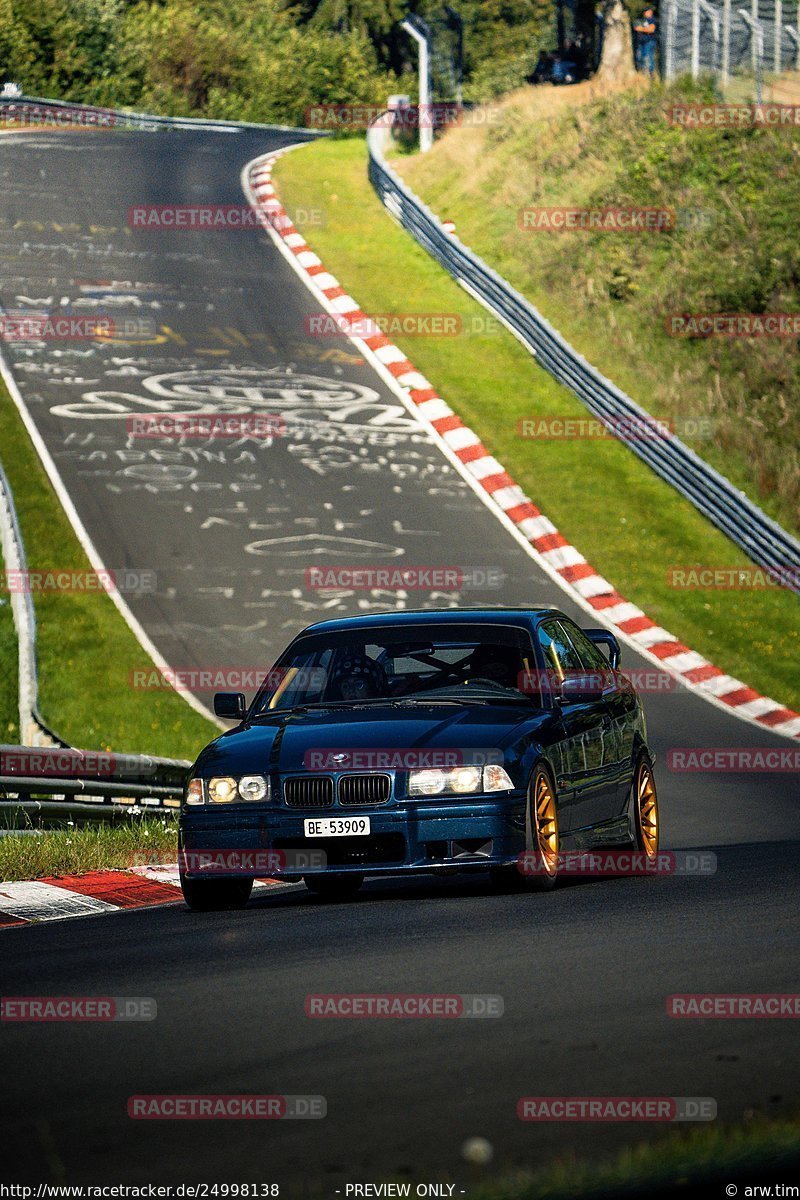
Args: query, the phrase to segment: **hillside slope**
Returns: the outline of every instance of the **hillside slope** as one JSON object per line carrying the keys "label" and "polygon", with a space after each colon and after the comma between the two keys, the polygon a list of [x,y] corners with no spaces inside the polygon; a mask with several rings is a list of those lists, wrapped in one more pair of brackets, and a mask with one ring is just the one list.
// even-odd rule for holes
{"label": "hillside slope", "polygon": [[[800,341],[795,337],[675,337],[666,330],[674,313],[800,313],[800,129],[685,129],[666,120],[668,106],[693,98],[686,88],[667,91],[658,85],[605,96],[586,84],[571,89],[524,89],[505,99],[493,123],[452,129],[427,156],[399,160],[405,179],[440,214],[456,221],[458,235],[520,289],[585,356],[655,416],[671,422],[685,440],[795,534],[800,528]],[[519,228],[521,209],[556,207],[662,208],[675,213],[675,230],[653,233]]]}

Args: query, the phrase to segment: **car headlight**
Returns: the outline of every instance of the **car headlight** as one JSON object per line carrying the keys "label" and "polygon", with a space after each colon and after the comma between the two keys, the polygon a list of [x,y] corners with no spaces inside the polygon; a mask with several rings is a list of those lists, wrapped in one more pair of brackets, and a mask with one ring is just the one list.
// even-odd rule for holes
{"label": "car headlight", "polygon": [[194,778],[189,781],[186,791],[185,802],[188,805],[202,805],[205,801],[202,778]]}
{"label": "car headlight", "polygon": [[481,768],[476,766],[459,767],[447,769],[427,769],[411,771],[409,775],[409,792],[410,796],[466,795],[481,792],[496,792],[513,790],[513,784],[506,771],[501,766],[492,765]]}
{"label": "car headlight", "polygon": [[270,782],[266,777],[256,775],[242,777],[238,785],[238,793],[242,800],[257,802],[270,799]]}
{"label": "car headlight", "polygon": [[[212,777],[205,785],[210,803],[223,804],[242,802],[259,802],[271,799],[271,788],[269,779],[259,775],[249,775],[238,780],[233,777]],[[185,802],[188,806],[205,804],[204,781],[197,778],[191,780],[187,787]]]}
{"label": "car headlight", "polygon": [[483,771],[484,779],[484,790],[488,792],[498,792],[512,790],[514,786],[512,781],[505,769],[497,764],[492,764],[484,767]]}
{"label": "car headlight", "polygon": [[231,777],[212,777],[208,783],[208,793],[210,800],[214,803],[229,803],[235,799],[237,795],[237,781]]}
{"label": "car headlight", "polygon": [[409,772],[409,794],[426,796],[440,794],[446,790],[446,777],[449,772],[433,769],[423,769]]}
{"label": "car headlight", "polygon": [[482,773],[479,767],[472,766],[454,769],[450,772],[449,787],[455,794],[468,794],[480,790],[482,778]]}

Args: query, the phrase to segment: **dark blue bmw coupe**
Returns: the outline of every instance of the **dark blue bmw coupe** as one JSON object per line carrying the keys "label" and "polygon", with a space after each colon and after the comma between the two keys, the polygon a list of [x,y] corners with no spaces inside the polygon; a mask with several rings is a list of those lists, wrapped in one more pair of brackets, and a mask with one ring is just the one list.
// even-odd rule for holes
{"label": "dark blue bmw coupe", "polygon": [[179,858],[184,898],[193,910],[244,906],[257,875],[305,882],[311,892],[342,897],[357,891],[366,876],[488,870],[497,885],[549,888],[556,883],[564,853],[626,847],[652,862],[658,851],[658,802],[641,703],[633,686],[619,670],[619,646],[613,634],[603,629],[582,629],[556,608],[534,607],[389,613],[315,623],[296,637],[276,663],[248,708],[241,693],[220,693],[214,698],[216,715],[238,723],[204,749],[192,769],[180,815]]}

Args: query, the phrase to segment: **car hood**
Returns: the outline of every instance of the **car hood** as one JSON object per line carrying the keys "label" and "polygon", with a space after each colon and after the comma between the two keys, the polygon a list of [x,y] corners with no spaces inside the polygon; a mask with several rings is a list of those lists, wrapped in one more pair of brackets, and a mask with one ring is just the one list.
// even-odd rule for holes
{"label": "car hood", "polygon": [[[314,770],[380,769],[374,752],[392,752],[384,765],[401,765],[397,755],[407,751],[430,752],[463,752],[465,761],[478,761],[481,753],[492,755],[487,761],[513,761],[543,723],[552,720],[552,714],[539,710],[505,705],[467,706],[431,705],[400,710],[388,706],[279,715],[236,728],[220,736],[201,753],[195,769],[201,775],[307,771]],[[329,758],[333,753],[343,753],[348,757],[338,765]],[[418,764],[410,754],[411,765],[427,766],[422,756]]]}

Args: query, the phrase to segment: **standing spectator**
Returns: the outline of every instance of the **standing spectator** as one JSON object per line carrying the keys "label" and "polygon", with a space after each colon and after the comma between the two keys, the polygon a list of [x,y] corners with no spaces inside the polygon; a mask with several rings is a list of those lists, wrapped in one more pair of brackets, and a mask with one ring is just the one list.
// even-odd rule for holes
{"label": "standing spectator", "polygon": [[644,12],[640,21],[635,27],[636,39],[636,66],[641,71],[647,71],[651,76],[655,74],[656,66],[657,25],[652,8],[647,8]]}

